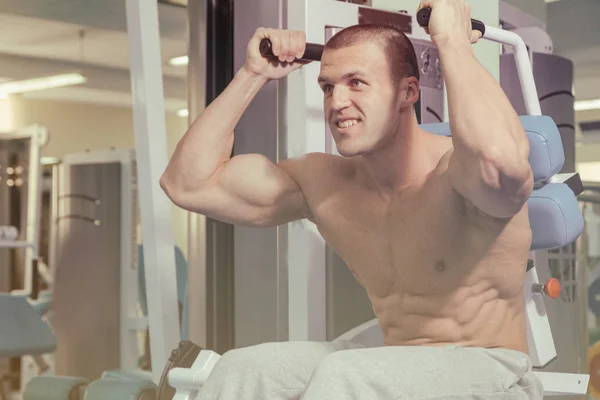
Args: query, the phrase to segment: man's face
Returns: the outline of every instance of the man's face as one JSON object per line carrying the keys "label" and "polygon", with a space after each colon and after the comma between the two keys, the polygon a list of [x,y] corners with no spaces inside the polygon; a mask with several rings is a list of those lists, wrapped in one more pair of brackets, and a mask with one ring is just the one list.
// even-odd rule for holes
{"label": "man's face", "polygon": [[400,115],[399,86],[393,82],[388,61],[383,49],[375,42],[366,42],[335,50],[326,50],[322,55],[319,83],[324,95],[324,109],[327,123],[337,144],[338,151],[342,156],[349,157],[373,152],[384,144],[385,139],[394,134],[398,127]]}

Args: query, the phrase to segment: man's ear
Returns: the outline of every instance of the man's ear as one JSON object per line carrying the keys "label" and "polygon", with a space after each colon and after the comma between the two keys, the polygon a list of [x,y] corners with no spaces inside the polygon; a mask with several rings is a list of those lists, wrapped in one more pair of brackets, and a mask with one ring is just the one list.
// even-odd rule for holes
{"label": "man's ear", "polygon": [[419,82],[416,77],[406,77],[402,79],[402,89],[403,99],[402,97],[403,106],[412,106],[418,101],[420,93],[420,89]]}

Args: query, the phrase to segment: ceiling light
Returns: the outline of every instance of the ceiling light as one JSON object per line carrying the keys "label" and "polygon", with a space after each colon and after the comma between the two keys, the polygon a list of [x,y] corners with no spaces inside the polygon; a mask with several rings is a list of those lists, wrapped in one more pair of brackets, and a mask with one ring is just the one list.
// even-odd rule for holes
{"label": "ceiling light", "polygon": [[40,159],[40,163],[43,165],[51,165],[59,163],[59,159],[55,157],[41,157]]}
{"label": "ceiling light", "polygon": [[86,78],[80,74],[76,73],[67,73],[69,74],[64,74],[25,80],[0,83],[0,93],[9,94],[16,93],[20,93],[53,88],[75,85],[86,82]]}
{"label": "ceiling light", "polygon": [[168,62],[169,65],[174,66],[184,66],[188,65],[189,60],[187,55],[183,55],[185,56],[180,56],[171,58]]}
{"label": "ceiling light", "polygon": [[177,115],[180,117],[187,117],[189,114],[189,110],[187,109],[181,109],[177,111]]}
{"label": "ceiling light", "polygon": [[574,103],[574,107],[575,111],[582,111],[587,110],[600,109],[600,99],[596,99],[592,100],[587,100],[577,101]]}

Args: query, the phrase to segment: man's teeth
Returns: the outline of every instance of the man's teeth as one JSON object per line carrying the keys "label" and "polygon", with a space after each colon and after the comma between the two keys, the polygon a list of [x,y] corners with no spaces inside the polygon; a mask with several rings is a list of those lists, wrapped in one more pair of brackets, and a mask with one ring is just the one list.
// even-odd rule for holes
{"label": "man's teeth", "polygon": [[345,128],[356,125],[359,122],[356,120],[345,120],[347,121],[342,121],[338,122],[338,126],[341,128]]}

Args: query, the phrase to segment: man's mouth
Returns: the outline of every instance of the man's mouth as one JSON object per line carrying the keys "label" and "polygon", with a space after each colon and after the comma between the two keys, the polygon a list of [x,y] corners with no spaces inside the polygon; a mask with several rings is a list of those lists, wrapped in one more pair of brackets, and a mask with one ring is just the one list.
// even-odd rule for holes
{"label": "man's mouth", "polygon": [[360,121],[356,119],[349,119],[347,120],[339,121],[337,122],[337,126],[342,129],[344,129],[357,125]]}

